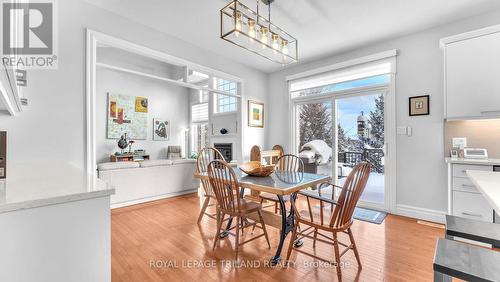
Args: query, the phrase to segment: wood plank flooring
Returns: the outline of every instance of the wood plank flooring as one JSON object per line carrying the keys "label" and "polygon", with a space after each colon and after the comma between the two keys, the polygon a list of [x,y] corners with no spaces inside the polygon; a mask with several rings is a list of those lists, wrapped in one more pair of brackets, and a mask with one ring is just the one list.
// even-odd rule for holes
{"label": "wood plank flooring", "polygon": [[[282,266],[272,267],[267,262],[275,252],[279,236],[278,228],[268,227],[272,249],[268,249],[263,237],[241,247],[239,264],[232,264],[234,238],[222,240],[216,251],[212,253],[212,244],[215,231],[215,221],[205,216],[200,225],[196,223],[201,204],[200,199],[194,194],[112,210],[112,281],[336,281],[335,267],[320,263],[307,256],[294,252],[291,259],[295,263],[287,268]],[[443,236],[443,229],[419,224],[413,219],[397,216],[389,215],[381,226],[356,220],[352,228],[364,268],[359,272],[353,252],[347,252],[342,261],[346,264],[343,270],[343,281],[432,281],[432,261],[436,239]],[[316,248],[316,254],[324,257],[333,258],[333,248],[319,243]],[[312,242],[306,240],[302,248],[312,250]],[[283,256],[285,256],[288,243],[284,245]],[[250,229],[243,238],[250,238]],[[256,234],[261,231],[256,229]]]}

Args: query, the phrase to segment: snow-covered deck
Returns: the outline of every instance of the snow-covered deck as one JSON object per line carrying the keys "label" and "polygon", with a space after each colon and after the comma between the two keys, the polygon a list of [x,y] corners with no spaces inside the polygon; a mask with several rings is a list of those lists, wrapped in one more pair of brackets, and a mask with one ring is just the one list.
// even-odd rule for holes
{"label": "snow-covered deck", "polygon": [[[372,172],[369,177],[368,182],[362,195],[360,200],[362,201],[375,203],[382,204],[384,203],[384,174]],[[318,174],[332,175],[332,167],[331,163],[327,165],[322,165],[318,166]],[[346,176],[337,180],[337,185],[342,186],[346,180],[347,176],[351,169],[347,167],[343,167],[343,175]]]}

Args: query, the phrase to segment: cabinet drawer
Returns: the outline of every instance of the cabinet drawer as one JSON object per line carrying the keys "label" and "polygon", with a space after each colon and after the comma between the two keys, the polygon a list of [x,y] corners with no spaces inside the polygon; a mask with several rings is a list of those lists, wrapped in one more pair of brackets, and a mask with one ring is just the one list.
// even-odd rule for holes
{"label": "cabinet drawer", "polygon": [[453,176],[456,177],[468,177],[466,174],[466,170],[472,170],[489,171],[493,171],[493,167],[492,166],[484,165],[468,165],[454,164],[453,167]]}
{"label": "cabinet drawer", "polygon": [[468,192],[453,191],[453,215],[461,217],[484,221],[489,222],[493,222],[493,210],[486,201],[481,194],[468,193]]}
{"label": "cabinet drawer", "polygon": [[460,191],[474,193],[480,193],[475,186],[471,181],[469,178],[455,177],[453,177],[453,190],[456,191]]}

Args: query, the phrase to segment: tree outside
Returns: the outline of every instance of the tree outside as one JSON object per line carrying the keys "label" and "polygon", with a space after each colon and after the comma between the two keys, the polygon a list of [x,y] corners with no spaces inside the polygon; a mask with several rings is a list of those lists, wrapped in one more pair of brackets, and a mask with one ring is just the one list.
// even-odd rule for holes
{"label": "tree outside", "polygon": [[[339,123],[337,127],[339,150],[341,152],[351,151],[356,152],[361,152],[366,148],[382,148],[384,145],[384,97],[382,94],[374,99],[375,104],[373,108],[370,104],[369,113],[366,120],[367,131],[369,133],[363,136],[357,135],[349,135],[344,127]],[[332,148],[333,134],[333,121],[331,103],[326,102],[324,103],[316,103],[300,105],[298,110],[299,118],[299,136],[300,146],[313,140],[323,140]]]}

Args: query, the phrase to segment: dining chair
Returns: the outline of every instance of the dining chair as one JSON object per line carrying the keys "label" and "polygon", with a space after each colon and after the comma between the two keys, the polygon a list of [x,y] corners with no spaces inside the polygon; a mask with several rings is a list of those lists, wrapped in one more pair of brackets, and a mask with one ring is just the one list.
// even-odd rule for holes
{"label": "dining chair", "polygon": [[[276,162],[275,166],[275,170],[287,172],[295,172],[304,173],[304,165],[302,160],[297,156],[290,154],[285,154],[280,157]],[[274,203],[274,212],[278,214],[278,208],[279,200],[276,194],[262,192],[259,196],[261,200],[260,203],[263,204],[264,200],[269,201]],[[290,195],[284,195],[282,199],[286,202],[290,200]]]}
{"label": "dining chair", "polygon": [[[197,165],[196,169],[197,173],[206,173],[210,162],[217,159],[224,160],[224,158],[220,152],[216,149],[212,147],[207,147],[203,149],[198,153],[197,161]],[[204,215],[206,215],[210,218],[216,220],[216,214],[210,214],[206,212],[206,209],[211,206],[213,206],[216,204],[209,204],[212,199],[215,201],[217,200],[208,180],[202,179],[201,181],[204,192],[204,197],[205,197],[203,205],[198,218],[198,223],[200,223]]]}
{"label": "dining chair", "polygon": [[[360,258],[351,229],[353,222],[353,214],[358,201],[363,192],[369,177],[371,165],[367,163],[361,163],[356,165],[347,178],[337,201],[336,202],[328,198],[303,193],[299,194],[306,197],[308,210],[298,210],[293,201],[291,202],[295,213],[295,223],[287,254],[286,260],[289,261],[292,250],[305,254],[319,260],[324,261],[336,266],[338,280],[342,282],[342,277],[340,259],[347,251],[353,250],[360,270],[362,267]],[[314,246],[316,241],[328,244],[334,246],[335,259],[334,263],[328,260],[307,252],[302,249],[295,249],[293,243],[304,238],[312,239]],[[341,243],[338,239],[338,233],[344,233],[349,236],[350,244]],[[312,198],[320,201],[320,207],[319,212],[311,207],[310,198]],[[325,202],[328,206],[333,204],[335,208],[330,210],[325,213],[324,208]],[[306,225],[307,228],[301,230],[297,229],[300,224]],[[347,248],[340,252],[339,245]],[[312,232],[315,235],[311,236]]]}
{"label": "dining chair", "polygon": [[[232,168],[224,160],[213,160],[208,166],[208,175],[210,183],[217,200],[217,230],[214,241],[213,250],[215,250],[216,245],[220,237],[221,229],[227,215],[229,220],[236,218],[236,222],[235,226],[226,231],[231,235],[235,236],[235,243],[236,261],[238,257],[239,246],[254,240],[260,237],[264,236],[270,249],[270,244],[266,229],[265,223],[262,216],[262,208],[261,204],[254,202],[245,200],[242,196],[240,189],[240,185]],[[239,241],[240,231],[249,227],[257,227],[262,229],[263,233],[240,243]],[[251,221],[247,216],[252,213],[257,213],[259,221]],[[228,231],[236,229],[234,234]],[[260,222],[260,226],[256,225]]]}

